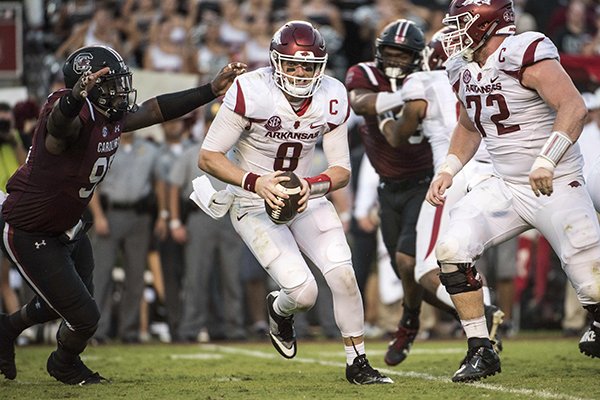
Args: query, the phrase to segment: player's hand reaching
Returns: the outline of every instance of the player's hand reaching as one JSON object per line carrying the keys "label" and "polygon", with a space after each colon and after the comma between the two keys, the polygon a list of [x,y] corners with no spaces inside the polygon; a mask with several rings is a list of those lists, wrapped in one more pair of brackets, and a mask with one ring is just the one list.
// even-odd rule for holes
{"label": "player's hand reaching", "polygon": [[533,170],[529,172],[529,183],[534,193],[538,198],[541,194],[543,195],[550,196],[553,192],[553,173],[554,172],[542,167],[540,167]]}
{"label": "player's hand reaching", "polygon": [[105,67],[93,73],[89,70],[83,72],[78,80],[75,84],[72,89],[72,96],[77,100],[84,100],[88,95],[90,90],[96,85],[99,78],[106,74],[110,72],[110,67]]}
{"label": "player's hand reaching", "polygon": [[246,64],[239,62],[232,62],[223,67],[219,73],[214,78],[211,83],[211,87],[213,92],[216,96],[220,96],[224,95],[231,85],[236,77],[246,72],[247,66]]}
{"label": "player's hand reaching", "polygon": [[284,176],[280,176],[284,171],[276,171],[265,175],[261,175],[256,181],[255,186],[255,192],[268,203],[270,207],[274,208],[279,207],[284,207],[285,203],[277,198],[278,197],[288,199],[289,195],[277,189],[277,184],[283,181],[289,180],[291,178]]}
{"label": "player's hand reaching", "polygon": [[426,199],[430,204],[434,206],[438,206],[444,204],[445,200],[445,193],[448,188],[452,185],[453,179],[449,173],[443,172],[435,176],[431,183],[426,195]]}

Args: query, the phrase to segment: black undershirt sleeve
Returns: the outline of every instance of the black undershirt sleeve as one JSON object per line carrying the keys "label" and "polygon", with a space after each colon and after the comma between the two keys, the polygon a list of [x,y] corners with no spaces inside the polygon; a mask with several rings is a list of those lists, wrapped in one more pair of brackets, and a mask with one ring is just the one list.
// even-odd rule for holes
{"label": "black undershirt sleeve", "polygon": [[180,117],[201,106],[208,103],[216,98],[215,94],[212,91],[211,84],[209,83],[200,87],[190,89],[177,92],[160,95],[156,97],[157,102],[163,117],[165,121]]}

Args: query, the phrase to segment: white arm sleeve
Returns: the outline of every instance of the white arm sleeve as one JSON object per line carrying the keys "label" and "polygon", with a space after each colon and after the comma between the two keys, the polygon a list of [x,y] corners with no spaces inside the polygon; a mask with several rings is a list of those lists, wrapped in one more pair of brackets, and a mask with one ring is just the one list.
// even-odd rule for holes
{"label": "white arm sleeve", "polygon": [[323,150],[328,162],[328,167],[337,166],[344,168],[351,171],[348,140],[347,135],[347,127],[346,123],[344,123],[323,136]]}
{"label": "white arm sleeve", "polygon": [[202,145],[202,149],[215,152],[227,153],[235,144],[244,130],[246,125],[246,119],[223,105],[219,110],[208,131]]}
{"label": "white arm sleeve", "polygon": [[369,213],[371,209],[377,202],[377,188],[379,184],[379,177],[365,153],[362,158],[359,171],[353,215],[358,219],[366,217]]}

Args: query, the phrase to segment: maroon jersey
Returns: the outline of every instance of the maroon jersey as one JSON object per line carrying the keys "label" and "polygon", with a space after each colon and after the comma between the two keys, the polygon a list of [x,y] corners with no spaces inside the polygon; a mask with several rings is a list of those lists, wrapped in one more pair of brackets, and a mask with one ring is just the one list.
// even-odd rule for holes
{"label": "maroon jersey", "polygon": [[47,133],[46,125],[54,103],[69,91],[62,89],[50,95],[42,110],[34,133],[32,145],[26,163],[17,170],[7,183],[8,196],[2,207],[3,218],[13,227],[29,232],[57,234],[69,229],[75,225],[89,202],[96,186],[104,177],[109,168],[119,144],[122,127],[122,121],[111,122],[103,115],[93,109],[91,103],[86,102],[79,115],[83,125],[78,139],[61,155],[53,155],[46,150],[45,141]]}
{"label": "maroon jersey", "polygon": [[[380,177],[386,180],[399,180],[421,176],[433,170],[433,159],[431,147],[426,138],[419,132],[409,140],[408,144],[402,144],[397,148],[393,148],[387,141],[379,129],[376,115],[364,115],[364,124],[360,126],[361,137],[367,156]],[[388,78],[371,61],[370,63],[360,63],[351,67],[347,73],[345,83],[348,91],[356,89],[364,89],[376,92],[392,91]]]}

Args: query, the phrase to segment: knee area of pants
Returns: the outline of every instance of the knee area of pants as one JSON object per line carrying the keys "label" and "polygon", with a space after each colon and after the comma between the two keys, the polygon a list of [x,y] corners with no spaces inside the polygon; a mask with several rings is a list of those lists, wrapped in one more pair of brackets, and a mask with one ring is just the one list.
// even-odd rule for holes
{"label": "knee area of pants", "polygon": [[576,289],[578,298],[583,304],[596,303],[600,303],[600,282],[596,281],[588,282],[581,285],[580,287]]}
{"label": "knee area of pants", "polygon": [[312,308],[316,301],[318,294],[318,289],[316,281],[313,279],[301,287],[295,299],[297,304],[296,306],[299,311],[306,311]]}
{"label": "knee area of pants", "polygon": [[440,240],[436,246],[435,250],[435,254],[437,259],[440,263],[451,261],[455,261],[461,258],[459,252],[460,247],[459,242],[455,237],[446,236]]}

